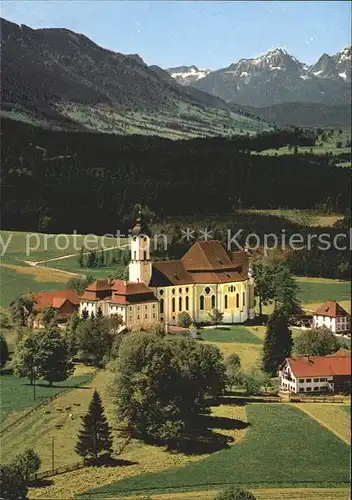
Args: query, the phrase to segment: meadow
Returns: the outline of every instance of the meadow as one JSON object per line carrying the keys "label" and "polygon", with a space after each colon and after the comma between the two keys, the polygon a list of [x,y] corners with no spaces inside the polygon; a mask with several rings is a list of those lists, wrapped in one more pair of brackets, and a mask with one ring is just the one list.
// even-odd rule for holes
{"label": "meadow", "polygon": [[248,488],[263,487],[349,487],[349,446],[297,408],[284,404],[252,404],[245,406],[250,425],[243,440],[232,446],[195,463],[191,463],[186,466],[153,474],[141,474],[104,487],[88,491],[82,498],[104,498],[133,495],[215,488],[227,485],[237,485]]}
{"label": "meadow", "polygon": [[[25,410],[27,411],[40,404],[45,400],[60,393],[60,392],[74,388],[78,385],[89,379],[90,368],[86,368],[78,374],[77,373],[63,382],[56,383],[51,387],[45,381],[36,381],[35,389],[30,384],[28,378],[20,378],[14,375],[8,374],[0,374],[0,423],[5,426],[18,417]],[[35,391],[35,400],[34,397],[34,389]]]}
{"label": "meadow", "polygon": [[[112,268],[102,268],[98,270],[89,270],[89,273],[85,269],[79,270],[78,257],[81,247],[85,245],[88,250],[95,245],[110,248],[126,244],[126,239],[118,240],[114,238],[104,238],[97,236],[96,242],[83,235],[59,235],[51,234],[5,231],[0,231],[1,242],[0,286],[0,307],[6,308],[14,298],[25,293],[62,288],[74,274],[92,274],[95,277],[104,277],[112,272]],[[64,263],[68,255],[69,264],[67,270]],[[37,267],[28,263],[39,263]],[[49,266],[46,270],[44,265]],[[70,270],[74,267],[75,271]]]}

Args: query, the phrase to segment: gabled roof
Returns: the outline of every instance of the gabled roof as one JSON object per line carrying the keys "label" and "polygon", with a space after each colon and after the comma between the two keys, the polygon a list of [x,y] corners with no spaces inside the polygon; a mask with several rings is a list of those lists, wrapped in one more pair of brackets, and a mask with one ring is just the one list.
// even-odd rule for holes
{"label": "gabled roof", "polygon": [[325,301],[314,313],[314,315],[321,316],[325,316],[335,318],[339,316],[349,316],[349,314],[338,302],[334,301]]}
{"label": "gabled roof", "polygon": [[115,280],[111,288],[112,292],[121,295],[130,295],[152,293],[154,292],[143,282],[134,282],[119,280]]}
{"label": "gabled roof", "polygon": [[248,272],[249,258],[247,252],[232,252],[225,250],[220,241],[214,240],[196,242],[180,260],[158,261],[152,263],[152,275],[150,283],[152,287],[188,284],[197,283],[223,283],[241,281],[248,279]]}
{"label": "gabled roof", "polygon": [[86,290],[91,291],[101,291],[110,290],[114,281],[109,279],[99,279],[94,282],[87,287]]}
{"label": "gabled roof", "polygon": [[289,365],[293,373],[297,377],[313,377],[340,376],[351,376],[351,360],[350,356],[330,355],[332,356],[317,356],[290,358],[286,358],[286,361]]}
{"label": "gabled roof", "polygon": [[35,293],[31,293],[35,301],[35,308],[38,310],[43,309],[47,307],[51,307],[59,309],[68,299],[73,305],[78,305],[80,300],[79,296],[74,290],[70,289],[65,290],[45,291]]}

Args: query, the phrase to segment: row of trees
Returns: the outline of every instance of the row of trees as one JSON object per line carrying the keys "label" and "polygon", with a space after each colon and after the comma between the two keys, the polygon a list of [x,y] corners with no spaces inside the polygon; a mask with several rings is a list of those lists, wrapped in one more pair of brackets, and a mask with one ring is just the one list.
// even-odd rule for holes
{"label": "row of trees", "polygon": [[126,267],[129,262],[129,252],[130,251],[118,248],[113,250],[93,250],[87,253],[86,248],[82,247],[79,254],[78,259],[79,266],[83,268],[94,268],[120,266]]}

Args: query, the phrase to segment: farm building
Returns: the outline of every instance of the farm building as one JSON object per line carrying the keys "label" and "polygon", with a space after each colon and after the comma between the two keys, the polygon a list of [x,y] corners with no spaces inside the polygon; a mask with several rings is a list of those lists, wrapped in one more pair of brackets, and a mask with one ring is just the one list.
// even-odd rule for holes
{"label": "farm building", "polygon": [[[75,291],[70,289],[65,290],[45,291],[36,293],[32,293],[34,300],[34,310],[39,312],[47,308],[52,308],[56,310],[60,319],[67,319],[71,314],[78,310],[79,306],[80,299],[78,295]],[[39,324],[36,326],[40,326]]]}
{"label": "farm building", "polygon": [[294,393],[328,392],[341,393],[350,392],[351,386],[351,362],[350,351],[340,351],[330,356],[318,356],[296,357],[286,358],[279,370],[280,389],[286,391]]}
{"label": "farm building", "polygon": [[313,317],[313,327],[320,327],[324,326],[330,329],[334,333],[346,333],[350,331],[351,327],[351,319],[350,315],[338,302],[334,301],[326,301],[314,312]]}

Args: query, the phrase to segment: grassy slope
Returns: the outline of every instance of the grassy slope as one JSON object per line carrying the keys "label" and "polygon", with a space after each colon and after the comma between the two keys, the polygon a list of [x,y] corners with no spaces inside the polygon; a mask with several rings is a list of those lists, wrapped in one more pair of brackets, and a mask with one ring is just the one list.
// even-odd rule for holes
{"label": "grassy slope", "polygon": [[51,397],[88,379],[90,370],[87,368],[84,373],[74,375],[64,382],[56,383],[51,387],[45,382],[37,382],[35,390],[36,395],[36,399],[34,400],[33,386],[30,385],[28,379],[19,378],[13,375],[1,375],[0,384],[0,399],[1,403],[0,412],[0,421],[5,427],[25,410],[27,411],[31,408],[39,404],[44,400]]}
{"label": "grassy slope", "polygon": [[88,492],[87,498],[102,498],[113,497],[119,494],[134,494],[203,489],[228,484],[236,484],[246,487],[295,487],[349,486],[349,446],[296,408],[286,405],[264,404],[250,404],[247,408],[250,425],[246,438],[234,446],[214,454],[208,458],[177,469],[162,472],[158,474],[147,474],[138,476]]}

